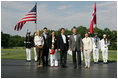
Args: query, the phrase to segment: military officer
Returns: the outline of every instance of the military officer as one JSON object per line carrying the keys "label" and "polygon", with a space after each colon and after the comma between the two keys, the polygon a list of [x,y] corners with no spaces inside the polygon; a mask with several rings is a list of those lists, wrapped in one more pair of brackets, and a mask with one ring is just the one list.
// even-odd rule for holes
{"label": "military officer", "polygon": [[31,51],[32,43],[32,39],[30,35],[30,32],[27,32],[26,37],[24,41],[24,42],[26,45],[26,58],[27,56],[26,61],[30,62],[31,60]]}

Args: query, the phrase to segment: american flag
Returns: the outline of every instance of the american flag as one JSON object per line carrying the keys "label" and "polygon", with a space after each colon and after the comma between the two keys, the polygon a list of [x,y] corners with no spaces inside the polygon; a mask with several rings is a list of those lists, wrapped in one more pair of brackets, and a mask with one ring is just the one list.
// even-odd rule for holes
{"label": "american flag", "polygon": [[14,30],[18,30],[17,31],[21,30],[24,24],[28,21],[35,21],[36,24],[37,16],[37,12],[36,14],[37,10],[37,2],[35,5],[28,14],[26,14],[24,18],[22,18],[20,22],[18,22],[14,28]]}
{"label": "american flag", "polygon": [[96,24],[96,2],[95,5],[94,10],[92,14],[92,18],[89,31],[92,35],[93,32],[93,26],[97,25]]}

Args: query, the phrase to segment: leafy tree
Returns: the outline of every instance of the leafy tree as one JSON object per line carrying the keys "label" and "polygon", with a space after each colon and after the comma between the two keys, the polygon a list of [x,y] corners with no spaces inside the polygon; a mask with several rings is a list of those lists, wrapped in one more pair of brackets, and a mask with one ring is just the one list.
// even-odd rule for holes
{"label": "leafy tree", "polygon": [[[12,36],[8,34],[3,34],[5,33],[1,32],[1,46],[5,48],[10,47],[18,47],[25,46],[24,41],[24,37],[18,36],[19,35]],[[96,27],[97,28],[93,28],[93,34],[90,34],[91,37],[93,37],[95,32],[99,33],[98,34],[98,36],[101,40],[103,38],[103,34],[107,34],[108,38],[107,36],[108,40],[110,40],[110,44],[109,49],[116,50],[117,50],[117,31],[113,30],[114,31],[110,31],[110,29],[106,28],[103,30]],[[81,26],[77,26],[79,27],[73,26],[77,28],[77,33],[79,33],[83,39],[85,37],[84,34],[84,33],[89,31],[89,29],[86,29],[88,28]],[[72,29],[70,30],[69,31],[66,27],[65,32],[65,34],[69,35],[72,34]],[[57,36],[61,33],[61,29],[57,30],[55,30],[54,29],[55,33]],[[53,30],[49,30],[48,31],[49,35],[51,35],[51,33]],[[35,32],[32,36],[31,34],[31,36],[33,39],[34,37]],[[43,30],[40,30],[41,35],[43,32]]]}

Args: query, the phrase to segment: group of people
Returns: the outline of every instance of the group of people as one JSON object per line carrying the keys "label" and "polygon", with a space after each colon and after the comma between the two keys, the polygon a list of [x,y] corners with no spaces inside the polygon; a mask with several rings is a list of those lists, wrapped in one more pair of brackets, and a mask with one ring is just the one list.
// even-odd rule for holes
{"label": "group of people", "polygon": [[[94,63],[96,63],[97,65],[99,58],[99,50],[100,48],[102,52],[103,62],[105,64],[106,64],[108,59],[108,50],[109,42],[105,33],[103,36],[103,38],[101,41],[100,39],[97,35],[97,33],[94,34],[96,35],[92,38],[93,37],[89,37],[89,33],[87,32],[85,32],[85,37],[82,39],[80,34],[77,34],[77,31],[75,27],[72,30],[73,34],[68,37],[69,36],[65,35],[65,29],[63,28],[61,29],[61,33],[57,36],[55,35],[55,31],[52,31],[50,36],[47,32],[47,28],[45,26],[41,35],[40,30],[36,31],[33,42],[34,44],[34,50],[35,60],[37,63],[37,65],[38,67],[49,66],[48,60],[48,56],[50,61],[50,66],[53,67],[57,67],[59,66],[58,57],[58,51],[60,54],[60,66],[62,67],[66,67],[67,55],[68,50],[71,51],[72,51],[72,57],[74,68],[81,68],[81,51],[84,55],[85,61],[85,68],[90,68],[90,64],[91,54],[93,50],[93,55]],[[32,37],[31,39],[29,31],[26,35],[26,38],[24,42],[26,45],[26,49],[27,61],[31,61],[31,57]]]}

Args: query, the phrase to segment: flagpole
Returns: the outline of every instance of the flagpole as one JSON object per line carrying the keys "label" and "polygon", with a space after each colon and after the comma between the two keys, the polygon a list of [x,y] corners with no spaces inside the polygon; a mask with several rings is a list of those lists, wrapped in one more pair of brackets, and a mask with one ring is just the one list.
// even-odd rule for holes
{"label": "flagpole", "polygon": [[35,23],[35,33],[37,30],[37,23]]}
{"label": "flagpole", "polygon": [[[95,32],[97,32],[97,6],[96,8],[96,21],[95,28]],[[95,5],[96,7],[96,3],[95,1]]]}
{"label": "flagpole", "polygon": [[36,3],[36,16],[35,27],[35,32],[37,32],[37,1]]}

